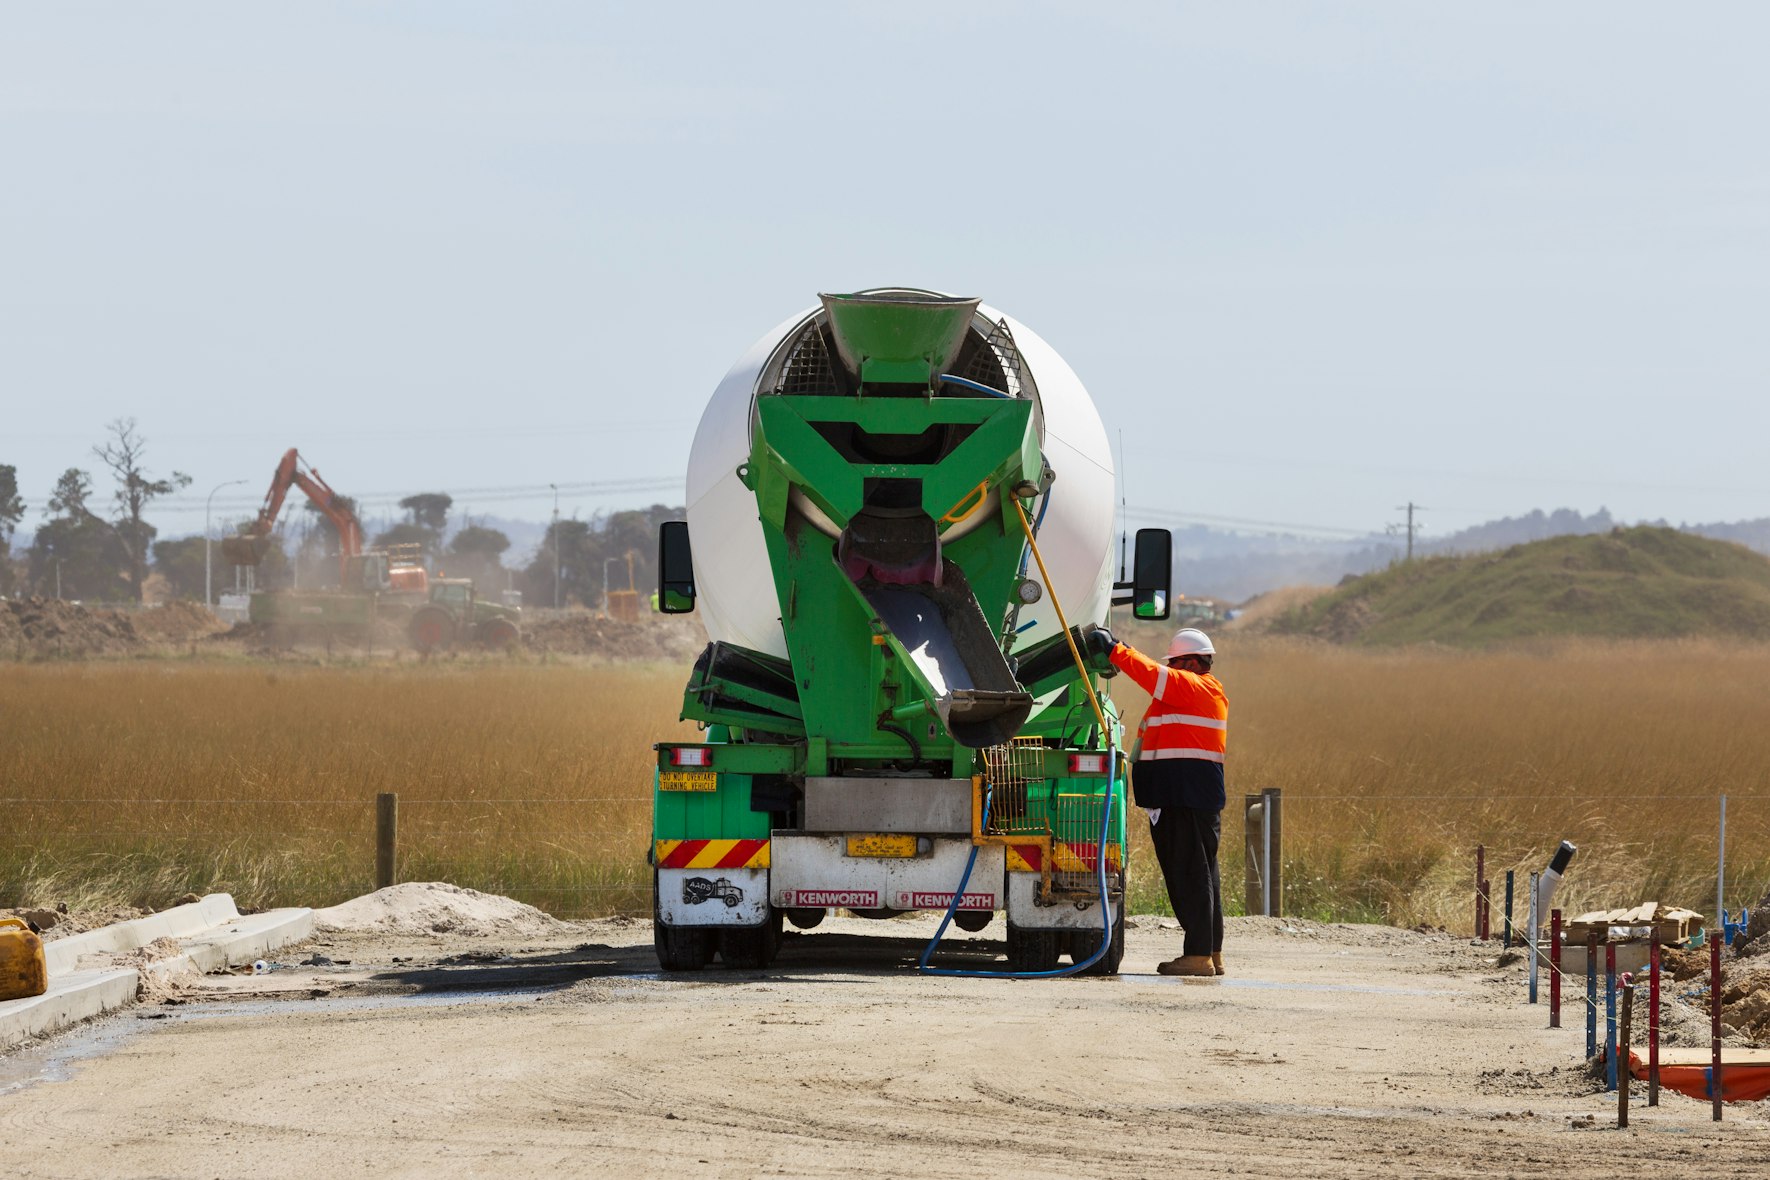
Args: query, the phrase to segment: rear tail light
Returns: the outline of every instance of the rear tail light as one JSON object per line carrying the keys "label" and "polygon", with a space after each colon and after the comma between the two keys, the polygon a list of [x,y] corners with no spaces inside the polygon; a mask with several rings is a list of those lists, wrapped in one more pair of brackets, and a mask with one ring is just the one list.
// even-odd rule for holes
{"label": "rear tail light", "polygon": [[1069,769],[1072,774],[1099,775],[1107,772],[1107,755],[1103,753],[1070,754],[1069,761]]}
{"label": "rear tail light", "polygon": [[710,767],[712,763],[712,750],[706,746],[674,747],[670,752],[670,765],[681,767]]}

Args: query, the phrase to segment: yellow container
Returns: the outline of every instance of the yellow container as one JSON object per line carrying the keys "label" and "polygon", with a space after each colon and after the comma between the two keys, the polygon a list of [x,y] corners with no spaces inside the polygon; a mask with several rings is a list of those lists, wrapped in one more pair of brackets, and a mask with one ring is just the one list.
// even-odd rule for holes
{"label": "yellow container", "polygon": [[21,917],[0,918],[0,1001],[42,995],[47,989],[47,972],[42,940]]}

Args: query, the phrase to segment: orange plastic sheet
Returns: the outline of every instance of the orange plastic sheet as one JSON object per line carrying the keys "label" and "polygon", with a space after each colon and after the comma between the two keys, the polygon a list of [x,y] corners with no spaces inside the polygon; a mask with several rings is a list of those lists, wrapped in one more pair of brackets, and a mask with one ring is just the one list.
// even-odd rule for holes
{"label": "orange plastic sheet", "polygon": [[[1722,1050],[1722,1100],[1730,1103],[1762,1100],[1770,1096],[1770,1055],[1752,1052],[1747,1060],[1739,1060],[1740,1050]],[[1710,1066],[1706,1053],[1697,1061],[1694,1053],[1679,1052],[1674,1060],[1668,1060],[1668,1054],[1662,1051],[1659,1073],[1661,1086],[1702,1101],[1710,1101],[1712,1097],[1709,1078]],[[1630,1052],[1631,1075],[1644,1082],[1648,1077],[1647,1061],[1640,1052]]]}

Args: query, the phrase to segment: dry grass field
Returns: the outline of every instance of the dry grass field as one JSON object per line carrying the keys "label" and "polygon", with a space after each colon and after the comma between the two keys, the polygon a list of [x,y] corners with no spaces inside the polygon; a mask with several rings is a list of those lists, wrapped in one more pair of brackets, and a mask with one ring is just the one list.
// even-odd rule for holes
{"label": "dry grass field", "polygon": [[[0,674],[0,798],[12,836],[0,851],[0,902],[165,905],[187,891],[231,890],[243,905],[331,904],[373,884],[373,799],[380,790],[400,793],[402,879],[441,879],[522,898],[564,915],[646,912],[650,743],[693,731],[674,721],[686,667],[504,664],[298,667],[171,659],[7,666]],[[1224,883],[1233,902],[1241,895],[1240,795],[1276,785],[1286,792],[1286,909],[1307,916],[1470,928],[1472,847],[1487,844],[1491,880],[1540,866],[1562,837],[1582,848],[1561,898],[1568,908],[1656,900],[1713,908],[1717,796],[1729,794],[1729,908],[1755,901],[1770,881],[1770,726],[1770,648],[1699,643],[1554,645],[1506,652],[1356,651],[1297,641],[1228,636],[1217,668],[1232,697],[1231,808],[1225,815]],[[1134,855],[1135,909],[1161,908],[1160,879],[1146,845]],[[1113,689],[1134,722],[1144,703],[1122,678]]]}
{"label": "dry grass field", "polygon": [[0,799],[14,837],[0,853],[0,897],[12,902],[163,905],[186,891],[230,890],[242,905],[331,904],[373,887],[375,795],[386,790],[400,794],[401,879],[440,879],[522,897],[564,915],[649,910],[648,846],[651,742],[694,731],[675,722],[686,669],[478,663],[433,666],[279,666],[176,660],[15,665],[0,672]]}

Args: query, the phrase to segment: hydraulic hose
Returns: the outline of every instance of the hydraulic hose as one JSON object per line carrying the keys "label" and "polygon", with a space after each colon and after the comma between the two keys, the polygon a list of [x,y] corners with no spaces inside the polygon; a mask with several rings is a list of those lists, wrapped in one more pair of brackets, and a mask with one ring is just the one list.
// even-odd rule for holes
{"label": "hydraulic hose", "polygon": [[952,384],[970,390],[983,393],[1000,399],[1015,400],[1012,395],[982,383],[974,381],[951,374],[941,374],[938,379],[942,384]]}
{"label": "hydraulic hose", "polygon": [[[1086,960],[1066,967],[1030,972],[937,968],[928,965],[963,899],[980,847],[974,844],[960,880],[940,924],[918,960],[918,970],[925,974],[955,977],[1000,978],[1048,978],[1068,976],[1090,968],[1110,951],[1114,921],[1107,888],[1107,846],[1119,767],[1119,753],[1113,731],[1109,727],[1084,663],[1037,545],[1033,527],[1018,499],[1012,500],[1029,547],[1048,591],[1089,701],[1107,745],[1107,777],[1096,849],[1097,886],[1102,918],[1102,936],[1098,947]],[[981,812],[980,825],[987,827],[993,791],[986,793]]]}

